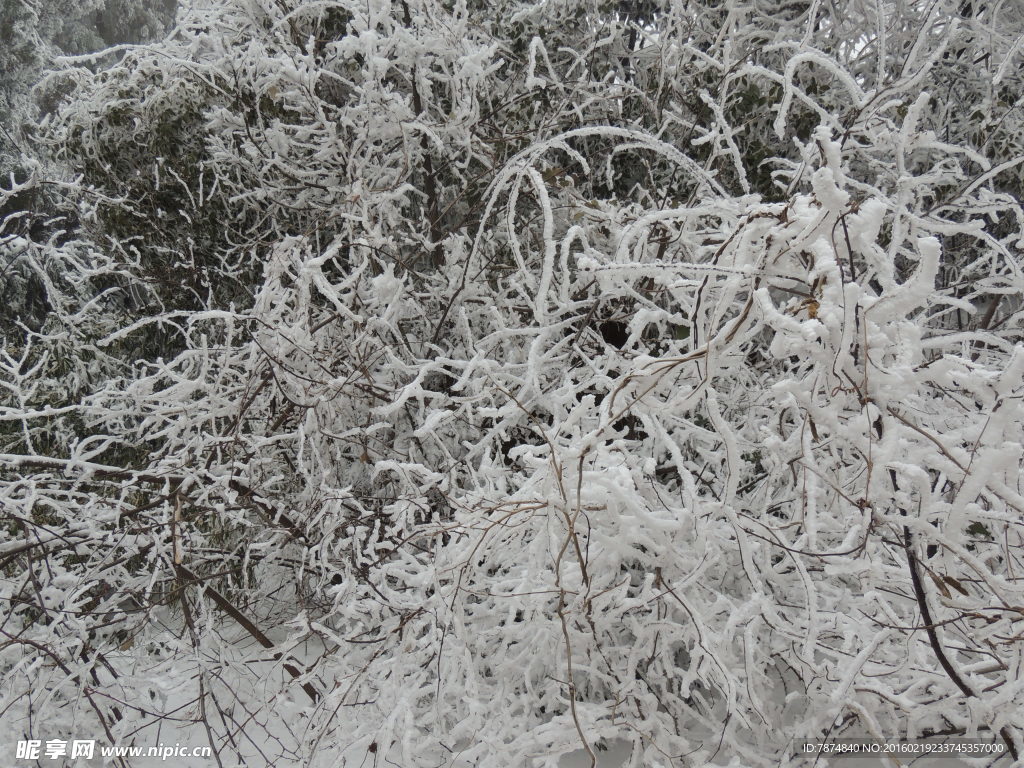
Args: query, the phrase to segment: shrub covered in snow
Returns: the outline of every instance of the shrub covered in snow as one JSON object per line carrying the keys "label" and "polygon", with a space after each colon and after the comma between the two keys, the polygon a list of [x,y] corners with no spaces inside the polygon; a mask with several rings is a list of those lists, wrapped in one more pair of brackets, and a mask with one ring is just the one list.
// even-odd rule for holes
{"label": "shrub covered in snow", "polygon": [[66,228],[40,239],[0,229],[0,252],[29,266],[49,313],[42,325],[10,323],[0,360],[2,717],[9,739],[103,732],[112,743],[152,738],[162,723],[192,725],[227,764],[357,765],[555,765],[562,755],[627,742],[630,766],[779,765],[803,737],[968,735],[1024,750],[1021,667],[1024,387],[1020,61],[1024,14],[1010,4],[689,2],[206,1],[188,9],[166,41],[131,50],[111,69],[67,66],[69,97],[41,128],[50,156],[63,165]]}

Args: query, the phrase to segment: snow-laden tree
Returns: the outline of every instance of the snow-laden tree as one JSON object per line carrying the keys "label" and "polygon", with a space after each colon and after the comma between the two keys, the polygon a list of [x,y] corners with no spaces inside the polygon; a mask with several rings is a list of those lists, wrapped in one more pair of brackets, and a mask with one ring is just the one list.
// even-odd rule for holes
{"label": "snow-laden tree", "polygon": [[[30,0],[0,0],[0,155],[0,168],[6,176],[28,150],[20,133],[23,124],[35,115],[39,106],[32,92],[54,57],[64,54],[84,54],[114,45],[149,40],[163,35],[174,16],[175,0],[48,0],[41,2]],[[43,94],[44,106],[59,94]]]}
{"label": "snow-laden tree", "polygon": [[[61,173],[35,150],[33,125],[40,115],[51,111],[66,93],[61,84],[55,84],[46,77],[46,71],[63,55],[85,55],[104,49],[107,53],[97,58],[109,64],[118,54],[117,45],[162,37],[174,16],[174,0],[0,0],[0,196],[0,224],[4,236],[26,236],[42,240],[55,231],[75,226],[73,216],[56,225],[50,185],[37,183]],[[0,319],[0,329],[9,330],[8,322],[15,316],[37,329],[45,314],[44,287],[32,277],[32,269],[14,253],[5,251],[0,266],[0,302],[7,310]]]}
{"label": "snow-laden tree", "polygon": [[101,734],[112,743],[155,743],[159,729],[195,727],[225,765],[444,765],[555,765],[564,754],[626,743],[631,766],[796,764],[799,738],[977,736],[1020,756],[1024,747],[1021,572],[1024,456],[1020,62],[1024,17],[1012,4],[741,1],[717,3],[208,0],[191,6],[170,39],[128,51],[114,68],[67,70],[68,99],[41,127],[50,155],[70,176],[51,180],[71,225],[38,239],[6,229],[0,247],[35,270],[48,318],[6,334],[2,356],[2,697],[6,738]]}

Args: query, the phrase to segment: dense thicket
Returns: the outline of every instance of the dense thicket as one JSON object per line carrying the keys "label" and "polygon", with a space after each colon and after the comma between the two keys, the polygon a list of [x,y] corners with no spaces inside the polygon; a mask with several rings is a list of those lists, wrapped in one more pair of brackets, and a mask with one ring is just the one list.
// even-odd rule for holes
{"label": "dense thicket", "polygon": [[[11,0],[0,0],[0,186],[5,192],[0,200],[0,220],[8,238],[16,233],[40,240],[53,231],[54,207],[49,182],[64,169],[54,168],[35,143],[34,126],[40,116],[53,110],[67,93],[64,82],[46,79],[45,72],[59,56],[88,55],[100,49],[108,49],[102,60],[109,64],[117,59],[120,44],[147,41],[163,36],[174,16],[175,0]],[[0,272],[0,303],[7,307],[0,317],[0,333],[17,333],[10,325],[16,319],[37,328],[46,313],[45,290],[16,252],[6,253]],[[75,227],[73,216],[62,225]]]}
{"label": "dense thicket", "polygon": [[91,732],[116,743],[155,741],[161,727],[210,741],[221,765],[370,765],[553,765],[566,753],[626,744],[629,766],[779,765],[802,737],[966,735],[1024,751],[1021,651],[1024,381],[1021,177],[1024,14],[1016,4],[968,2],[568,2],[195,0],[165,41],[124,51],[116,65],[71,58],[54,81],[66,94],[35,134],[62,177],[33,177],[6,195],[48,187],[59,210],[33,232],[15,214],[0,229],[0,252],[39,285],[33,313],[8,310],[0,370],[2,724],[11,739]]}

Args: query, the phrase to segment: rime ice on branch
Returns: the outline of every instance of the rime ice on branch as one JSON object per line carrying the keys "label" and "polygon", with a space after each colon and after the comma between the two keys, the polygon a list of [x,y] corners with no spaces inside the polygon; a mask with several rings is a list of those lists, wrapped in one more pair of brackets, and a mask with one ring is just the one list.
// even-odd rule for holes
{"label": "rime ice on branch", "polygon": [[3,278],[33,286],[38,322],[9,305],[0,356],[1,710],[8,739],[102,732],[115,744],[169,726],[210,742],[225,764],[336,765],[338,755],[402,765],[556,765],[562,755],[624,745],[630,766],[780,765],[800,738],[970,736],[1024,750],[1024,686],[1020,679],[1024,422],[1021,231],[1021,8],[942,0],[896,12],[879,3],[567,2],[208,0],[186,9],[166,41],[125,51],[114,67],[70,58],[57,76],[67,95],[36,135],[64,177],[34,177],[16,191],[46,198],[46,216],[22,210],[2,223]]}

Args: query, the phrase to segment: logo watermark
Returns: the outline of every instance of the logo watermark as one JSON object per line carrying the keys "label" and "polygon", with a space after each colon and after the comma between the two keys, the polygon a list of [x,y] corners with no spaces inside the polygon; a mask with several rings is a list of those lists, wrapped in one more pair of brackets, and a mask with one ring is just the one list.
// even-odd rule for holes
{"label": "logo watermark", "polygon": [[189,747],[178,744],[172,745],[161,744],[153,747],[127,746],[97,746],[96,740],[22,740],[17,743],[16,759],[25,760],[57,759],[62,757],[92,759],[97,753],[103,757],[155,757],[165,760],[172,758],[195,757],[212,757],[212,750],[210,746]]}

